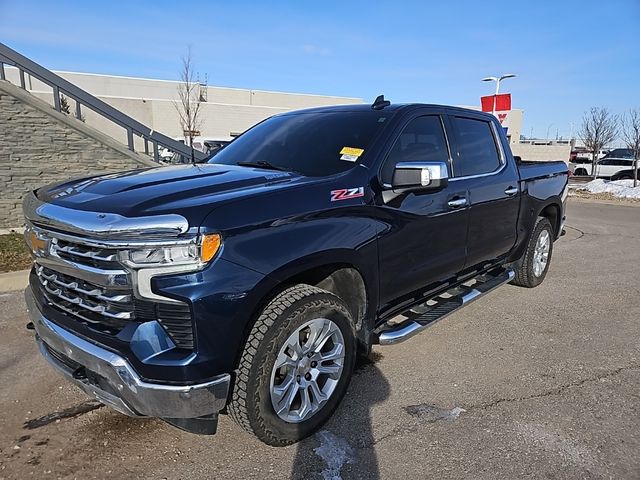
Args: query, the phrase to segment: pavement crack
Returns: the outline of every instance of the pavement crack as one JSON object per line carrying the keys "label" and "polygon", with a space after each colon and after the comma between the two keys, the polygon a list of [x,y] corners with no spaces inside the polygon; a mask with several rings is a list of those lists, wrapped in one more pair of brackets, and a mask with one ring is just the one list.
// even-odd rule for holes
{"label": "pavement crack", "polygon": [[581,239],[585,234],[585,232],[577,228],[572,226],[567,225],[566,224],[565,229],[569,229],[574,230],[580,235],[575,238],[568,239],[564,242],[567,243],[573,241],[575,241]]}
{"label": "pavement crack", "polygon": [[[572,388],[578,388],[586,384],[596,382],[614,377],[625,371],[640,369],[640,365],[633,364],[617,368],[604,374],[592,377],[588,377],[578,381],[563,385],[541,392],[519,397],[507,398],[502,398],[489,402],[476,405],[465,406],[462,410],[470,413],[474,410],[485,410],[506,403],[520,402],[540,398],[559,395]],[[440,418],[430,418],[425,422],[417,422],[411,425],[403,424],[399,423],[389,432],[375,439],[369,444],[362,446],[358,448],[371,448],[383,441],[401,434],[412,433],[416,431],[421,427],[428,423],[433,423],[448,419],[444,416],[440,416]],[[404,409],[408,414],[407,408]]]}
{"label": "pavement crack", "polygon": [[640,365],[627,365],[629,366],[620,367],[601,375],[593,377],[589,377],[563,385],[561,385],[545,391],[524,396],[507,398],[502,398],[489,402],[476,405],[471,405],[466,407],[467,411],[471,411],[477,409],[481,410],[495,407],[501,404],[525,401],[533,399],[559,395],[572,388],[578,388],[588,383],[598,382],[602,380],[614,377],[625,371],[630,370],[640,369]]}
{"label": "pavement crack", "polygon": [[90,400],[75,405],[60,411],[53,412],[43,416],[24,422],[23,427],[25,429],[31,430],[40,428],[61,419],[68,418],[74,418],[104,406],[101,402],[94,400]]}

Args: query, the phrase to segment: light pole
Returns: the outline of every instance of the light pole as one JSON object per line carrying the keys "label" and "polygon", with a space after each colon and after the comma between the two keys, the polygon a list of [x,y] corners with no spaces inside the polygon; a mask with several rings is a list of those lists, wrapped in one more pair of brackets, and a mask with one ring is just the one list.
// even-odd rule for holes
{"label": "light pole", "polygon": [[493,101],[492,114],[496,115],[495,114],[495,110],[496,98],[499,92],[500,82],[505,79],[510,78],[516,77],[516,74],[506,74],[499,77],[492,76],[483,78],[482,81],[485,82],[493,81],[496,82],[496,87]]}

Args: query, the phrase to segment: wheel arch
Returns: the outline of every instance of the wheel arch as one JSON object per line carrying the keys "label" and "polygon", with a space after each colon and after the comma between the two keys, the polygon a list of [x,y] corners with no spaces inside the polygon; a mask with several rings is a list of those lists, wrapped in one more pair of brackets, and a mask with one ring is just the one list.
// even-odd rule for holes
{"label": "wheel arch", "polygon": [[558,238],[561,232],[560,231],[562,220],[561,206],[556,202],[552,202],[541,208],[536,217],[543,217],[549,220],[554,231],[554,238]]}
{"label": "wheel arch", "polygon": [[366,264],[354,262],[353,251],[347,252],[337,250],[330,252],[326,252],[320,257],[315,255],[297,260],[281,267],[267,276],[272,282],[272,287],[262,294],[260,299],[256,302],[251,319],[247,323],[247,330],[251,329],[261,312],[271,300],[284,290],[296,284],[308,284],[329,291],[341,299],[346,305],[353,320],[359,348],[368,351],[371,343],[370,336],[374,320],[377,302],[377,285],[374,274]]}

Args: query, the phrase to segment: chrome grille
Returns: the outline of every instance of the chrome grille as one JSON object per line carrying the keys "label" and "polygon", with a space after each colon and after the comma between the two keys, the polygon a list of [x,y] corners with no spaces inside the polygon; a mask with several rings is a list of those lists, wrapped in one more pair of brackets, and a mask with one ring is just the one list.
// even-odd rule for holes
{"label": "chrome grille", "polygon": [[83,263],[96,267],[108,267],[117,266],[117,250],[113,249],[109,249],[99,248],[72,242],[58,238],[53,238],[51,242],[51,254],[70,261]]}
{"label": "chrome grille", "polygon": [[39,281],[33,287],[38,289],[49,304],[90,328],[111,335],[117,335],[129,322],[159,321],[178,347],[188,349],[194,349],[193,326],[190,305],[180,302],[155,302],[135,297],[132,278],[136,274],[119,262],[119,249],[127,247],[106,241],[94,240],[44,229],[40,226],[28,224],[27,231],[37,233],[38,248],[34,251],[35,261],[35,272]]}
{"label": "chrome grille", "polygon": [[42,293],[52,305],[89,324],[91,327],[110,334],[117,334],[130,321],[134,318],[134,309],[131,290],[113,290],[91,284],[85,281],[63,274],[42,266],[36,266],[36,273],[39,280]]}

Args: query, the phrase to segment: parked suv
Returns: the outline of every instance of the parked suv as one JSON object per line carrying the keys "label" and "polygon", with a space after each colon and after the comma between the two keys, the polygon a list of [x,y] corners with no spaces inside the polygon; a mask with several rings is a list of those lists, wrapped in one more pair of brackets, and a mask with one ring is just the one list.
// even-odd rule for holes
{"label": "parked suv", "polygon": [[[611,178],[612,181],[621,180],[630,180],[634,179],[634,171],[632,167],[631,169],[625,170],[621,170],[614,174]],[[639,167],[636,171],[636,179],[640,179],[640,169]]]}
{"label": "parked suv", "polygon": [[633,150],[626,148],[618,148],[610,151],[602,158],[605,159],[622,159],[633,160]]}
{"label": "parked suv", "polygon": [[324,107],[275,115],[242,134],[205,164],[169,166],[86,178],[40,188],[25,197],[26,237],[35,259],[25,297],[41,352],[53,366],[90,395],[126,415],[158,417],[184,430],[204,434],[215,433],[219,412],[226,410],[243,429],[270,445],[286,445],[310,435],[328,419],[347,390],[358,352],[367,355],[373,344],[392,345],[405,340],[506,282],[533,288],[544,280],[552,258],[553,243],[563,232],[568,177],[565,162],[516,163],[501,125],[493,115],[459,108],[423,104],[393,105],[379,97],[374,104]]}
{"label": "parked suv", "polygon": [[[596,177],[608,179],[617,173],[622,170],[626,170],[633,167],[633,159],[618,158],[612,157],[606,157],[597,162],[596,171]],[[590,163],[570,163],[569,167],[573,174],[578,176],[591,175],[592,169],[592,164]]]}

